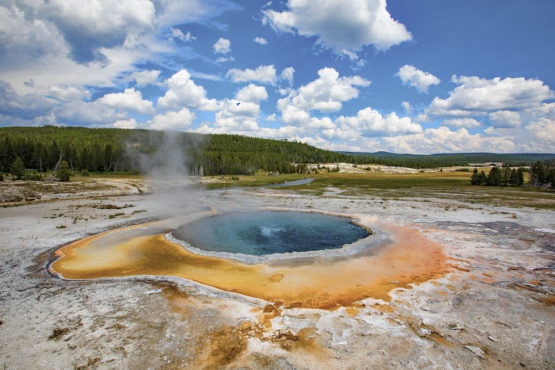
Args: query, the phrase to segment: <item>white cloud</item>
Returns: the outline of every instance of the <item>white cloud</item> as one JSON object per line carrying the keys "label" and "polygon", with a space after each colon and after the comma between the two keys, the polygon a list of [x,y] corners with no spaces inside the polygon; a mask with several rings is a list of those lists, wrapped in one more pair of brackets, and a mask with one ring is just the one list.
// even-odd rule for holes
{"label": "white cloud", "polygon": [[422,71],[418,69],[411,65],[403,65],[396,74],[402,81],[404,85],[409,85],[415,87],[420,92],[427,93],[428,87],[433,85],[437,85],[440,83],[440,79],[430,73]]}
{"label": "white cloud", "polygon": [[4,0],[0,6],[0,79],[10,83],[18,93],[30,92],[24,83],[33,78],[36,88],[45,88],[57,84],[65,85],[114,86],[118,77],[136,69],[136,64],[148,60],[156,60],[159,55],[172,53],[176,45],[159,38],[159,34],[173,25],[191,22],[201,22],[231,9],[239,9],[234,3],[217,0],[189,0],[185,2],[177,0],[125,0],[115,3],[109,0],[97,0],[84,3],[77,0]]}
{"label": "white cloud", "polygon": [[219,38],[215,44],[213,45],[214,53],[219,54],[227,54],[231,51],[230,44],[231,46],[230,40],[222,38]]}
{"label": "white cloud", "polygon": [[284,80],[288,81],[290,87],[291,85],[292,87],[293,83],[294,73],[295,71],[293,67],[288,67],[284,69],[283,69],[280,75],[280,77],[283,81]]}
{"label": "white cloud", "polygon": [[226,99],[222,104],[222,108],[215,114],[215,121],[214,125],[217,127],[224,127],[232,132],[236,132],[236,130],[249,131],[258,129],[257,121],[260,111],[259,103],[249,102],[243,102],[239,104],[234,100],[230,100]]}
{"label": "white cloud", "polygon": [[[168,32],[176,24],[205,21],[227,10],[238,8],[234,3],[215,0],[166,0],[160,1],[148,0],[124,0],[117,3],[107,0],[96,0],[85,4],[76,0],[5,0],[0,5],[0,79],[6,83],[13,92],[0,91],[3,96],[12,100],[0,102],[5,108],[0,114],[4,117],[12,117],[14,122],[24,122],[91,125],[96,126],[110,125],[119,120],[128,120],[128,113],[116,110],[98,101],[91,102],[87,86],[104,87],[113,87],[136,79],[136,88],[152,83],[157,84],[158,72],[138,72],[136,65],[148,61],[156,62],[175,51],[175,44],[159,36]],[[132,109],[149,110],[148,103],[140,103]],[[195,37],[188,32],[184,37],[185,41]]]}
{"label": "white cloud", "polygon": [[156,84],[159,76],[161,72],[160,70],[144,70],[142,71],[138,71],[134,72],[130,75],[130,79],[135,80],[136,84],[138,87],[142,87],[146,86],[150,84]]}
{"label": "white cloud", "polygon": [[343,54],[348,57],[351,61],[353,61],[358,59],[358,55],[355,53],[345,49],[344,49],[340,52]]}
{"label": "white cloud", "polygon": [[184,42],[188,42],[193,41],[197,39],[198,38],[194,36],[189,32],[188,31],[185,35],[180,29],[171,27],[170,29],[172,38],[176,38]]}
{"label": "white cloud", "polygon": [[348,77],[340,77],[337,71],[332,68],[323,68],[318,71],[319,78],[295,90],[291,89],[286,97],[278,100],[277,107],[282,113],[283,122],[300,124],[304,121],[309,121],[309,111],[316,110],[323,112],[334,112],[340,110],[343,102],[350,100],[357,97],[359,92],[356,86],[368,86],[370,82],[358,76]]}
{"label": "white cloud", "polygon": [[356,51],[367,45],[374,45],[379,50],[385,50],[404,41],[412,40],[412,36],[406,29],[404,25],[393,19],[386,8],[386,0],[326,0],[322,1],[302,0],[291,0],[287,1],[288,10],[283,11],[264,10],[263,23],[269,24],[275,29],[280,31],[296,33],[302,36],[311,37],[316,36],[319,44],[332,49],[340,55],[344,50]]}
{"label": "white cloud", "polygon": [[475,128],[481,126],[481,123],[476,120],[472,118],[459,118],[457,119],[453,119],[445,120],[441,123],[446,126],[458,128]]}
{"label": "white cloud", "polygon": [[255,42],[261,45],[266,45],[268,44],[267,40],[261,37],[256,37],[252,40]]}
{"label": "white cloud", "polygon": [[356,116],[348,117],[341,116],[337,118],[335,122],[344,136],[346,134],[352,139],[357,139],[361,136],[365,136],[369,137],[376,136],[390,136],[402,133],[422,133],[422,128],[419,124],[412,122],[411,117],[398,117],[395,112],[383,116],[378,112],[370,108],[366,108],[359,111]]}
{"label": "white cloud", "polygon": [[221,56],[214,61],[217,63],[222,63],[232,61],[236,60],[231,56],[227,57]]}
{"label": "white cloud", "polygon": [[533,148],[532,150],[539,151],[552,152],[555,147],[555,120],[544,118],[538,120],[529,124],[527,128],[533,135],[535,140],[529,142]]}
{"label": "white cloud", "polygon": [[255,69],[248,69],[243,70],[235,69],[231,69],[226,73],[226,77],[231,79],[234,82],[245,82],[252,81],[266,83],[275,84],[277,79],[275,67],[272,65],[265,66],[260,66]]}
{"label": "white cloud", "polygon": [[157,115],[152,118],[152,120],[148,121],[147,124],[148,128],[156,130],[173,130],[182,131],[189,128],[196,117],[196,115],[188,110],[187,108],[183,108],[179,111],[169,111],[163,114]]}
{"label": "white cloud", "polygon": [[125,89],[123,93],[112,93],[104,95],[103,97],[98,99],[99,102],[111,107],[115,108],[119,110],[131,110],[135,111],[139,113],[153,113],[154,109],[153,105],[151,101],[142,99],[142,95],[140,91],[136,90],[133,88],[128,88],[130,89]]}
{"label": "white cloud", "polygon": [[217,101],[213,99],[207,99],[206,94],[206,90],[201,86],[194,83],[190,78],[191,77],[187,70],[182,69],[167,80],[168,89],[163,97],[160,97],[157,102],[158,107],[166,109],[187,107],[190,108],[204,110],[217,110]]}
{"label": "white cloud", "polygon": [[410,114],[412,113],[413,109],[410,103],[411,102],[405,101],[404,100],[401,104],[405,112],[405,113]]}
{"label": "white cloud", "polygon": [[500,111],[493,112],[489,114],[489,120],[493,122],[493,127],[498,128],[509,128],[518,127],[521,123],[521,118],[519,113],[517,112],[500,110]]}
{"label": "white cloud", "polygon": [[77,0],[53,0],[45,3],[39,9],[39,14],[46,19],[56,24],[57,29],[63,34],[71,49],[71,57],[78,62],[87,62],[104,59],[100,49],[122,45],[127,37],[141,34],[152,29],[155,21],[155,6],[150,0],[123,0],[116,2],[101,0],[90,2],[84,2]]}
{"label": "white cloud", "polygon": [[484,114],[498,110],[521,109],[533,107],[554,96],[553,92],[541,81],[536,79],[514,78],[508,77],[504,79],[497,77],[490,80],[473,76],[469,77],[464,76],[458,77],[454,75],[451,81],[460,85],[450,92],[448,99],[434,98],[426,113],[437,115],[471,115]]}
{"label": "white cloud", "polygon": [[428,122],[430,121],[430,119],[428,115],[423,113],[419,113],[421,114],[417,114],[414,118],[414,121],[421,123]]}
{"label": "white cloud", "polygon": [[134,129],[138,127],[137,123],[135,119],[132,118],[128,120],[119,120],[113,123],[113,127],[123,129]]}
{"label": "white cloud", "polygon": [[54,118],[53,122],[68,122],[74,125],[86,125],[101,126],[106,124],[106,123],[129,119],[127,112],[119,112],[114,109],[109,109],[106,105],[99,102],[100,101],[87,102],[80,100],[72,100],[62,104],[54,109],[51,113]]}
{"label": "white cloud", "polygon": [[229,133],[253,136],[262,136],[257,122],[260,117],[260,101],[267,99],[268,95],[264,86],[257,86],[251,83],[238,91],[235,96],[235,99],[225,99],[219,102],[219,109],[215,114],[215,120],[213,125],[206,123],[194,131],[202,133]]}
{"label": "white cloud", "polygon": [[472,135],[464,128],[453,131],[444,126],[437,128],[429,128],[418,134],[396,136],[383,138],[384,143],[388,146],[389,150],[399,153],[434,153],[457,152],[477,152],[481,151],[496,152],[509,152],[514,151],[515,146],[512,140],[506,137],[500,137],[486,136],[479,134]]}
{"label": "white cloud", "polygon": [[268,94],[264,86],[257,86],[252,83],[238,91],[236,95],[236,99],[240,102],[250,102],[257,103],[268,98]]}

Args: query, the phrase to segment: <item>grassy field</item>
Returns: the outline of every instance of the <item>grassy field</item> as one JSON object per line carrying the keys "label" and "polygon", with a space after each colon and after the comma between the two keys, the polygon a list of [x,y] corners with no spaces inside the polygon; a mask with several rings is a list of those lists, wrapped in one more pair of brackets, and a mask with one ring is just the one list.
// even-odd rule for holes
{"label": "grassy field", "polygon": [[[363,197],[384,200],[414,201],[418,200],[424,202],[436,199],[446,207],[478,207],[482,205],[520,207],[530,207],[538,209],[555,209],[555,190],[543,188],[478,186],[470,185],[471,172],[444,171],[446,172],[428,172],[412,174],[390,174],[383,172],[353,173],[325,173],[305,175],[301,174],[284,174],[277,176],[268,176],[264,171],[254,175],[220,176],[205,177],[200,187],[210,189],[233,187],[253,187],[284,183],[309,177],[316,179],[308,184],[279,188],[285,190],[289,190],[312,196],[327,197],[330,189],[338,189],[341,197]],[[121,171],[123,172],[92,173],[88,176],[71,176],[71,182],[65,184],[59,189],[75,186],[74,182],[90,183],[94,184],[96,179],[100,180],[121,179],[128,183],[135,180],[139,183],[146,178],[142,175]],[[42,182],[29,182],[29,190],[41,191]]]}
{"label": "grassy field", "polygon": [[484,204],[498,206],[523,207],[531,207],[539,209],[555,209],[555,190],[524,187],[474,186],[470,184],[471,172],[431,172],[412,174],[390,174],[373,172],[366,174],[344,173],[329,173],[306,176],[298,175],[292,175],[273,177],[265,176],[241,176],[239,181],[231,182],[225,186],[256,186],[295,180],[305,177],[315,177],[314,181],[308,184],[281,188],[316,196],[326,196],[326,190],[331,187],[341,190],[341,196],[363,196],[380,198],[386,200],[409,200],[433,198],[444,200],[446,203],[475,205]]}
{"label": "grassy field", "polygon": [[258,173],[254,175],[217,176],[205,177],[204,181],[215,181],[205,183],[206,188],[211,189],[215,189],[227,187],[251,187],[264,186],[274,184],[278,184],[291,181],[303,179],[309,177],[316,177],[311,175],[295,174],[284,174],[277,176],[269,176],[264,173]]}

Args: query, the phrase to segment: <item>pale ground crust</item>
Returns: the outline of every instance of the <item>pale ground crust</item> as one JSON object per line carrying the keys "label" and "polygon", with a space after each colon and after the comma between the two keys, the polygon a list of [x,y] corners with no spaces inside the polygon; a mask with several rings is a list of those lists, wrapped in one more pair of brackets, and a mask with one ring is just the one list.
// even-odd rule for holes
{"label": "pale ground crust", "polygon": [[[204,367],[291,368],[551,368],[555,366],[554,253],[555,225],[554,211],[523,208],[464,207],[445,209],[445,200],[426,199],[384,200],[370,196],[347,196],[335,188],[320,197],[275,189],[243,189],[186,193],[167,198],[143,195],[148,188],[138,180],[116,185],[118,179],[78,194],[68,190],[67,198],[0,210],[0,322],[0,365],[6,368],[200,368]],[[48,273],[47,267],[59,247],[108,230],[167,218],[174,209],[193,219],[209,209],[267,208],[306,209],[355,215],[368,224],[379,222],[409,232],[408,242],[421,238],[441,247],[443,272],[413,284],[392,278],[385,295],[344,301],[330,309],[299,307],[278,299],[286,290],[295,291],[295,285],[288,286],[288,276],[298,270],[307,277],[315,262],[299,261],[298,266],[270,266],[266,272],[269,285],[284,286],[268,294],[237,294],[214,288],[209,280],[200,283],[174,277],[134,277],[93,280],[62,280]],[[364,255],[356,261],[369,263],[354,270],[351,258],[344,261],[349,277],[367,268],[369,276],[376,271]],[[163,234],[171,225],[149,224]],[[328,274],[338,280],[332,265]],[[230,291],[237,287],[219,286]]]}

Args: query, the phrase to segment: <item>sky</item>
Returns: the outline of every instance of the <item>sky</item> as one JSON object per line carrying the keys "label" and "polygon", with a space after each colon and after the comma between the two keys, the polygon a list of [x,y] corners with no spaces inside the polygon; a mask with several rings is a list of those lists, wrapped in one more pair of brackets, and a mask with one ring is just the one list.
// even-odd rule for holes
{"label": "sky", "polygon": [[400,153],[503,152],[555,152],[555,21],[555,0],[330,0],[238,1],[201,0],[0,0],[0,126],[36,126],[47,125],[172,130],[205,133],[220,133],[299,141],[330,150],[374,152],[381,150]]}

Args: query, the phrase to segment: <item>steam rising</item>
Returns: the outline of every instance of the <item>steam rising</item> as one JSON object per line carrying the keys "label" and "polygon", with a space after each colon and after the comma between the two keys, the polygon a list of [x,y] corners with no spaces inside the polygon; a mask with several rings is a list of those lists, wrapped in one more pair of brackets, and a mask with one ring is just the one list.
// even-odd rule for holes
{"label": "steam rising", "polygon": [[175,131],[150,131],[148,141],[155,144],[148,148],[143,148],[143,152],[138,155],[140,171],[147,176],[147,185],[151,190],[153,202],[152,208],[163,216],[174,216],[180,214],[189,213],[199,206],[198,199],[201,194],[190,172],[193,163],[191,155],[192,151],[203,144],[202,136],[190,135],[186,137],[183,133]]}

